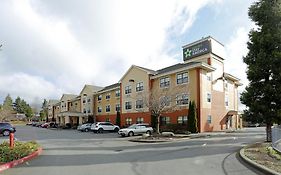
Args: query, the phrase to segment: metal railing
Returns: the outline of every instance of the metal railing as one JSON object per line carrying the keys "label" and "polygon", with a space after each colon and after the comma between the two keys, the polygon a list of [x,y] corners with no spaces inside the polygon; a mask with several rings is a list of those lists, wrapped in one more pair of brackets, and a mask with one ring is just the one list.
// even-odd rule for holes
{"label": "metal railing", "polygon": [[277,126],[274,126],[272,129],[272,147],[277,151],[280,153],[281,153],[281,125]]}

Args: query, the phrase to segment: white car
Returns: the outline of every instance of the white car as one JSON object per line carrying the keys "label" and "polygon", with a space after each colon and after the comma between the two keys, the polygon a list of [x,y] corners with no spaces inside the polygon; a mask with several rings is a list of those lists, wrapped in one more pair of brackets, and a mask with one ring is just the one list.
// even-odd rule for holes
{"label": "white car", "polygon": [[127,128],[120,129],[118,132],[118,134],[124,137],[125,136],[131,136],[143,134],[145,133],[151,135],[153,131],[153,128],[151,127],[147,124],[141,123],[143,124],[134,124],[130,126]]}
{"label": "white car", "polygon": [[118,132],[120,128],[119,127],[119,126],[111,124],[113,123],[107,122],[98,122],[96,123],[91,125],[91,130],[94,132],[99,133],[103,133],[105,131]]}

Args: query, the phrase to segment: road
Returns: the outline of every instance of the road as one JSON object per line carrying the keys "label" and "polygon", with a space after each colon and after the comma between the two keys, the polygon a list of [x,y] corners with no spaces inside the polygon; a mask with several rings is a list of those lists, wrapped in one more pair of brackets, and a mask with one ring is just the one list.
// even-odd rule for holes
{"label": "road", "polygon": [[198,174],[202,175],[206,174],[225,175],[244,174],[248,175],[257,174],[262,174],[244,165],[238,157],[236,153],[240,148],[250,143],[265,140],[264,128],[257,128],[245,129],[240,132],[236,133],[223,134],[204,138],[190,139],[177,142],[167,143],[141,143],[129,142],[127,138],[121,138],[115,133],[96,134],[92,133],[84,133],[72,130],[51,130],[26,126],[17,126],[16,138],[21,141],[32,140],[36,140],[42,145],[44,150],[42,155],[26,163],[3,172],[4,175],[36,175],[40,174],[49,175],[88,175],[92,174],[101,175],[122,175],[126,174],[131,175],[158,175],[156,174],[167,175]]}

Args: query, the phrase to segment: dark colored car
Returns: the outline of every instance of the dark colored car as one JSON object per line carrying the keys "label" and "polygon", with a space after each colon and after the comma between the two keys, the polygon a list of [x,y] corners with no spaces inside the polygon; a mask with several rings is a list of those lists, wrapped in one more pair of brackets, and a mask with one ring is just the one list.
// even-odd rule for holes
{"label": "dark colored car", "polygon": [[12,133],[16,132],[15,126],[14,128],[10,123],[2,123],[1,121],[0,126],[0,134],[2,134],[4,136],[9,136],[11,132]]}

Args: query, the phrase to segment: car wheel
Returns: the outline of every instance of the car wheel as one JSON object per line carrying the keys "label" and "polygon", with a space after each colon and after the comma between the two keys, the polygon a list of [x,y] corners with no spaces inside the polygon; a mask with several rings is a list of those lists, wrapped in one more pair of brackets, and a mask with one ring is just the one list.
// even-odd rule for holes
{"label": "car wheel", "polygon": [[116,127],[114,130],[114,132],[118,132],[119,130],[120,129]]}
{"label": "car wheel", "polygon": [[86,127],[85,132],[88,132],[90,130],[87,128]]}
{"label": "car wheel", "polygon": [[151,131],[147,131],[146,134],[151,135]]}
{"label": "car wheel", "polygon": [[99,128],[98,131],[98,133],[103,133],[103,129],[101,128]]}
{"label": "car wheel", "polygon": [[128,134],[129,137],[134,136],[134,134],[131,130]]}
{"label": "car wheel", "polygon": [[3,136],[9,136],[10,135],[10,131],[9,130],[5,130],[4,132],[3,130]]}

